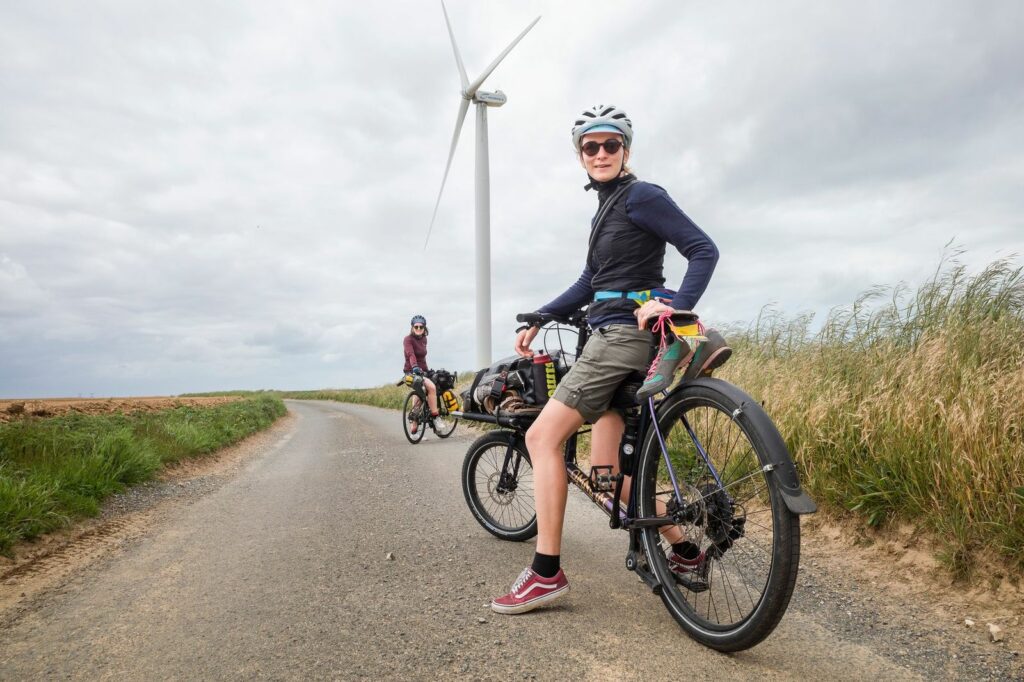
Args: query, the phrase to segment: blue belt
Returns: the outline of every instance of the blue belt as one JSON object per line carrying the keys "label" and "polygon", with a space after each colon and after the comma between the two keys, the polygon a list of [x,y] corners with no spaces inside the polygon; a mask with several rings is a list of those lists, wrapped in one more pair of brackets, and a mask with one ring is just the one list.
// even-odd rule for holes
{"label": "blue belt", "polygon": [[630,299],[642,304],[651,299],[652,290],[645,290],[643,291],[634,291],[630,292],[616,291],[597,291],[594,295],[594,301],[598,301],[614,299]]}

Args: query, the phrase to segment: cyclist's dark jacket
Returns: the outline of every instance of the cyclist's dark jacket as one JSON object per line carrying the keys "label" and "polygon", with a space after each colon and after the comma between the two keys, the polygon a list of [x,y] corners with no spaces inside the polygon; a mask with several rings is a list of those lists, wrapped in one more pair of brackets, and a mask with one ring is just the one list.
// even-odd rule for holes
{"label": "cyclist's dark jacket", "polygon": [[426,362],[427,348],[427,338],[426,333],[418,337],[411,333],[404,338],[403,346],[404,348],[404,372],[409,373],[414,367],[418,367],[425,373],[429,370]]}
{"label": "cyclist's dark jacket", "polygon": [[[579,279],[562,294],[541,308],[540,312],[565,315],[592,301],[596,291],[641,291],[664,286],[663,265],[666,243],[671,243],[688,261],[686,272],[678,291],[672,299],[671,306],[676,309],[692,310],[707,287],[719,257],[718,249],[709,237],[676,205],[662,187],[638,180],[620,197],[600,228],[595,245]],[[590,326],[595,329],[611,324],[637,324],[633,313],[638,307],[637,301],[628,299],[610,299],[591,303],[588,315]],[[591,182],[598,189],[599,209],[621,183],[634,177],[626,175],[605,183]]]}

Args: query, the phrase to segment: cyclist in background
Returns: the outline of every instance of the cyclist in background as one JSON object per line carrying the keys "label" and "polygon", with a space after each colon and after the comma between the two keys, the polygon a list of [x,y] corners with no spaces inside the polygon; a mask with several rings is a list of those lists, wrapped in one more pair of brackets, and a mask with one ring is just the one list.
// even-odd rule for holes
{"label": "cyclist in background", "polygon": [[[438,416],[437,398],[436,387],[427,374],[429,370],[426,359],[427,353],[427,337],[429,333],[425,317],[416,314],[411,320],[411,331],[403,340],[404,358],[404,373],[413,378],[408,382],[413,385],[417,380],[421,381],[426,392],[428,404],[432,418]],[[419,425],[418,421],[413,421],[409,430],[413,433],[418,432]],[[418,397],[415,408],[419,407]]]}
{"label": "cyclist in background", "polygon": [[[692,310],[709,283],[719,255],[713,241],[691,221],[660,186],[636,180],[627,166],[633,135],[632,123],[624,111],[612,105],[598,105],[581,113],[572,129],[573,145],[590,182],[584,188],[598,190],[599,210],[608,210],[602,222],[593,221],[589,250],[582,274],[572,286],[537,312],[566,315],[589,303],[588,322],[593,332],[583,351],[527,433],[526,439],[535,477],[535,500],[538,534],[533,564],[522,572],[509,593],[492,600],[492,609],[501,613],[525,613],[568,592],[569,585],[560,565],[560,548],[567,493],[563,443],[586,422],[592,423],[591,465],[618,465],[618,447],[625,426],[621,414],[609,408],[615,390],[631,372],[647,370],[653,338],[645,323],[675,309]],[[667,333],[637,398],[644,399],[669,387],[678,364],[692,358],[687,377],[714,369],[725,343],[703,343],[695,359],[685,343]],[[664,284],[663,267],[666,244],[674,246],[689,262],[678,292],[671,296],[670,306],[655,300]],[[687,541],[676,527],[669,527],[665,538],[674,545],[668,561],[676,572],[695,571],[704,559],[697,545]],[[538,327],[521,330],[515,342],[515,352],[527,357]],[[622,490],[628,500],[628,478]]]}

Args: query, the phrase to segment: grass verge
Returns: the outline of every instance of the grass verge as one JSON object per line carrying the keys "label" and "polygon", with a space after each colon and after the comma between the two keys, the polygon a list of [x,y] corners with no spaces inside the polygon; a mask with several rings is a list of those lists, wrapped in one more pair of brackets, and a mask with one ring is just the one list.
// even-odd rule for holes
{"label": "grass verge", "polygon": [[999,555],[1019,572],[1024,566],[1024,276],[1010,260],[999,260],[973,276],[953,259],[942,262],[932,279],[913,292],[904,286],[871,289],[849,306],[834,309],[817,331],[811,332],[811,316],[788,318],[767,310],[750,328],[729,334],[736,353],[719,374],[760,399],[786,439],[812,495],[829,509],[861,515],[869,525],[881,526],[894,521],[910,523],[932,532],[940,544],[939,555],[956,575],[967,576],[978,556]]}
{"label": "grass verge", "polygon": [[264,429],[287,412],[279,397],[263,395],[211,407],[184,407],[148,414],[72,415],[47,419],[27,419],[0,425],[0,553],[9,554],[14,544],[66,525],[78,517],[97,515],[103,498],[150,478],[163,464],[205,454],[234,443],[259,430]]}

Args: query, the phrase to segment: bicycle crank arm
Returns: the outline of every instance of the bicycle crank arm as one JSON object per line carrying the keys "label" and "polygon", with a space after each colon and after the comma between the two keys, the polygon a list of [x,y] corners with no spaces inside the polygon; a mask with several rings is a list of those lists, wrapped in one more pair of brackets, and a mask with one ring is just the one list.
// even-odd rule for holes
{"label": "bicycle crank arm", "polygon": [[638,533],[631,531],[630,548],[626,555],[625,563],[627,570],[634,572],[639,576],[644,583],[650,587],[653,593],[660,596],[662,591],[662,584],[657,577],[651,571],[645,554],[640,543]]}
{"label": "bicycle crank arm", "polygon": [[622,523],[622,527],[628,530],[649,527],[660,527],[670,525],[677,523],[670,517],[666,516],[660,516],[658,517],[623,518]]}

